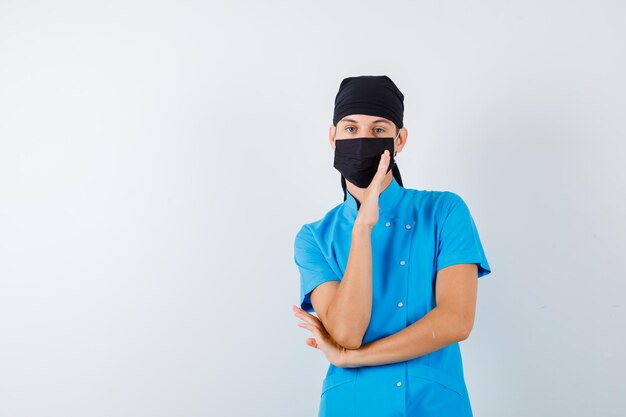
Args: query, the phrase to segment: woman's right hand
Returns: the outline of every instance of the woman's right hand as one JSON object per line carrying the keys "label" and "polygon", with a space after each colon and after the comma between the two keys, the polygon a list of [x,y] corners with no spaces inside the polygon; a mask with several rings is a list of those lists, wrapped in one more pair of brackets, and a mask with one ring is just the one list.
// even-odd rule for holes
{"label": "woman's right hand", "polygon": [[379,216],[379,196],[381,192],[383,182],[387,172],[390,160],[390,155],[388,150],[385,150],[381,156],[380,162],[376,173],[368,187],[365,189],[355,222],[355,224],[365,225],[371,228],[378,222]]}

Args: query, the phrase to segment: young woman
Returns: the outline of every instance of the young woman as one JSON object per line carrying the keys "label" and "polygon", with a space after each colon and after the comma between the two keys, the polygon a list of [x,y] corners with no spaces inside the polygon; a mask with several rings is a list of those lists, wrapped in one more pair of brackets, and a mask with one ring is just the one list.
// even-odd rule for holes
{"label": "young woman", "polygon": [[300,307],[294,306],[294,315],[303,321],[297,324],[311,331],[314,337],[306,339],[307,345],[321,350],[330,363],[321,391],[319,417],[377,417],[396,416],[445,417],[471,417],[472,411],[465,383],[459,342],[467,339],[473,326],[477,292],[477,279],[491,272],[474,221],[464,200],[455,192],[411,189],[403,186],[395,158],[407,142],[407,129],[403,126],[404,96],[388,76],[361,76],[343,79],[336,97],[333,123],[330,127],[329,140],[335,153],[334,166],[340,173],[345,200],[331,209],[320,219],[302,226],[294,241],[294,259],[300,273]]}

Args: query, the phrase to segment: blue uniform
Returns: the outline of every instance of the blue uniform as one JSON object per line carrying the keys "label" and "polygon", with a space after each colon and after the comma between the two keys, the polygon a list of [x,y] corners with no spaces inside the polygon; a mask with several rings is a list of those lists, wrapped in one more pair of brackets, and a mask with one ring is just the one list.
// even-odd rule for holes
{"label": "blue uniform", "polygon": [[[401,187],[392,176],[392,181],[379,196],[379,219],[371,233],[373,298],[370,322],[363,339],[363,344],[394,334],[418,320],[436,306],[435,285],[437,271],[452,264],[475,263],[478,267],[478,278],[491,273],[474,221],[464,200],[455,192],[410,189]],[[472,410],[464,379],[461,355],[458,343],[453,343],[432,353],[406,361],[382,365],[344,368],[330,364],[322,384],[318,417],[385,417],[390,416],[448,417],[472,417]],[[294,259],[300,272],[300,307],[309,312],[315,311],[310,302],[310,292],[321,283],[331,280],[341,281],[348,261],[353,227],[358,211],[356,199],[346,189],[346,200],[331,209],[322,219],[303,225],[297,234],[294,244]]]}

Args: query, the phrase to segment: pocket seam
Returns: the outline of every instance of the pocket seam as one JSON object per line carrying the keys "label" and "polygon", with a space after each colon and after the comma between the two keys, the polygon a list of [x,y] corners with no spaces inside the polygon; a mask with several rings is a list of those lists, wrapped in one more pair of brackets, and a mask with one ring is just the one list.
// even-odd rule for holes
{"label": "pocket seam", "polygon": [[409,369],[408,373],[409,377],[425,379],[436,383],[454,392],[462,397],[466,397],[466,393],[464,388],[464,381],[459,381],[450,375],[439,369],[424,365],[419,367],[420,368]]}
{"label": "pocket seam", "polygon": [[465,396],[461,393],[455,388],[439,380],[433,379],[428,377],[415,375],[410,375],[411,378],[416,378],[426,380],[437,384],[448,390],[453,392],[461,397]]}
{"label": "pocket seam", "polygon": [[335,377],[331,375],[331,376],[325,378],[323,382],[322,390],[320,396],[321,396],[327,391],[334,388],[347,383],[354,382],[355,379],[355,375],[347,376]]}

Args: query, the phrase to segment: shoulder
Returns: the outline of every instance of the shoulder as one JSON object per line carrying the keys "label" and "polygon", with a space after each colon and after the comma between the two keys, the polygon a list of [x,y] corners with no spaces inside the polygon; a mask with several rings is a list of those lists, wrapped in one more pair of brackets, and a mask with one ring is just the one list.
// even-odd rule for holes
{"label": "shoulder", "polygon": [[331,226],[337,223],[342,205],[341,203],[332,208],[320,218],[318,218],[312,221],[302,224],[295,236],[296,242],[303,240],[309,243],[316,243],[319,245],[328,235],[332,230]]}
{"label": "shoulder", "polygon": [[438,204],[442,205],[455,203],[462,199],[458,193],[452,191],[446,190],[409,190],[418,192],[422,194],[422,198],[425,198],[429,203],[433,204]]}
{"label": "shoulder", "polygon": [[461,195],[456,192],[447,190],[433,191],[431,196],[434,215],[434,222],[441,227],[446,224],[459,224],[467,222],[471,217],[470,209]]}
{"label": "shoulder", "polygon": [[447,190],[429,190],[423,189],[405,188],[403,200],[407,206],[415,207],[416,209],[424,214],[429,214],[437,218],[445,217],[448,212],[456,206],[461,205],[466,205],[463,199],[458,193]]}
{"label": "shoulder", "polygon": [[440,195],[439,197],[441,206],[444,211],[449,210],[459,205],[466,205],[463,199],[458,193],[451,191],[446,190],[444,191],[439,191]]}

